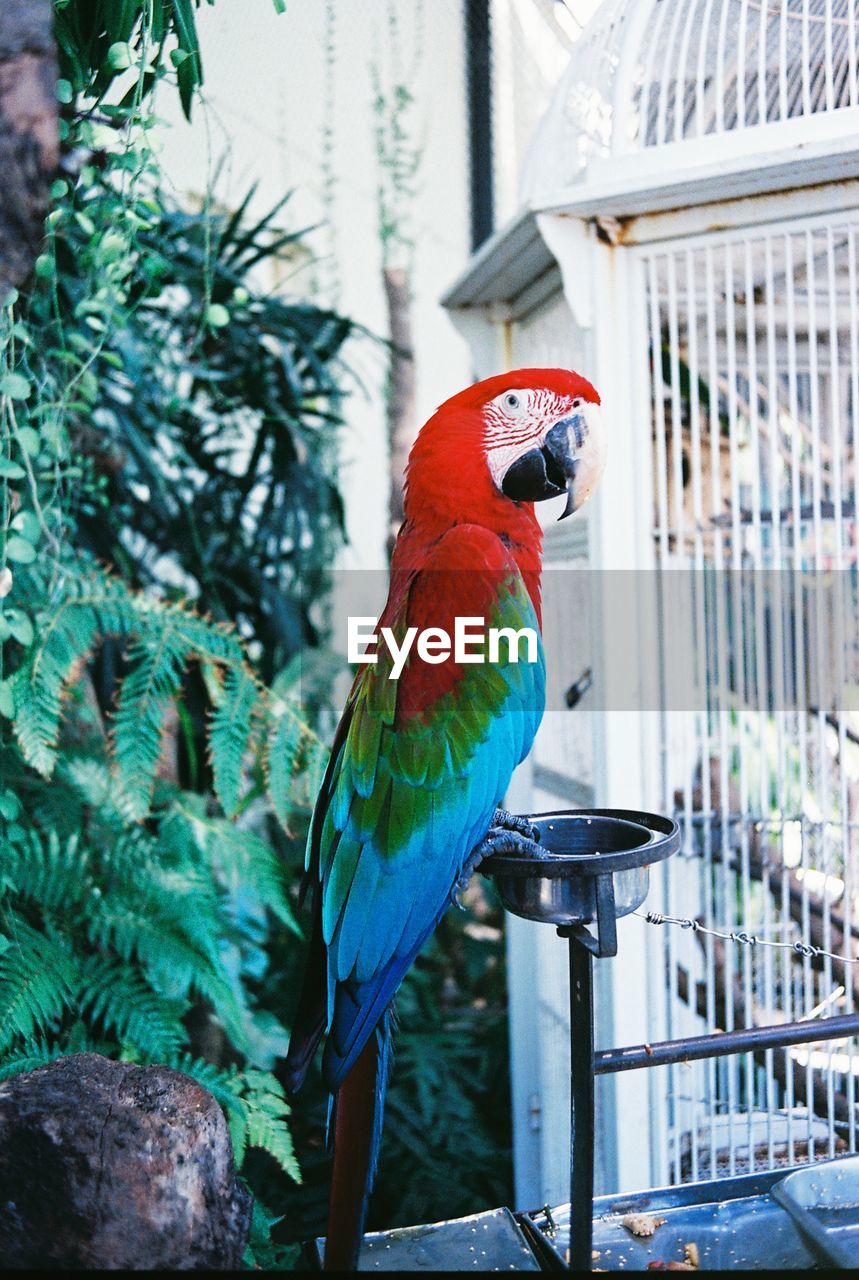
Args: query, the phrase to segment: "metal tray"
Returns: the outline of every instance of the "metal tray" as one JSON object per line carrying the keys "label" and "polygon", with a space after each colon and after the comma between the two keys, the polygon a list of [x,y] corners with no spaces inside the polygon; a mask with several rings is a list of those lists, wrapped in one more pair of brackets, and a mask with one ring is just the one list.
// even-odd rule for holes
{"label": "metal tray", "polygon": [[773,1187],[773,1195],[788,1212],[801,1230],[817,1258],[826,1265],[852,1270],[859,1266],[859,1154],[834,1159],[796,1170]]}
{"label": "metal tray", "polygon": [[[818,1261],[791,1217],[772,1196],[771,1187],[784,1173],[776,1171],[621,1195],[601,1196],[594,1200],[593,1267],[611,1271],[644,1271],[654,1263],[684,1262],[687,1246],[695,1245],[700,1270],[805,1270]],[[551,1222],[543,1211],[531,1215],[531,1229],[542,1237],[544,1266],[563,1267],[569,1242],[569,1205],[551,1211]],[[649,1238],[635,1237],[622,1223],[626,1214],[642,1214],[665,1220]]]}
{"label": "metal tray", "polygon": [[[593,1268],[609,1271],[645,1271],[651,1263],[683,1262],[687,1245],[696,1246],[699,1270],[808,1270],[825,1258],[827,1265],[855,1267],[857,1236],[851,1236],[853,1261],[844,1262],[814,1246],[805,1229],[804,1187],[833,1188],[826,1202],[848,1204],[852,1189],[859,1189],[859,1156],[850,1156],[783,1174],[780,1170],[621,1195],[600,1196],[594,1202]],[[366,1236],[359,1261],[360,1271],[405,1271],[564,1270],[569,1242],[569,1206],[517,1216],[505,1208],[452,1221],[372,1234]],[[635,1213],[665,1219],[650,1238],[638,1238],[622,1225],[624,1216]],[[310,1244],[308,1261],[314,1269],[321,1269],[325,1240],[319,1239]]]}
{"label": "metal tray", "polygon": [[[455,1220],[365,1235],[359,1259],[358,1271],[453,1271],[464,1272],[505,1270],[540,1271],[541,1267],[513,1213],[507,1207]],[[324,1253],[324,1239],[313,1241],[311,1264],[321,1269]]]}

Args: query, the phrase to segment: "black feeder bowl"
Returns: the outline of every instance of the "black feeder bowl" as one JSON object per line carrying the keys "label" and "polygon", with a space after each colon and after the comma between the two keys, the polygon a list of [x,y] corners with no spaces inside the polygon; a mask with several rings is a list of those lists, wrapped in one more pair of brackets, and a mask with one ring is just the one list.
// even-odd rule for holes
{"label": "black feeder bowl", "polygon": [[[641,906],[649,889],[649,866],[673,855],[680,846],[679,825],[670,818],[636,810],[582,809],[527,816],[539,832],[542,857],[498,854],[481,863],[480,872],[494,880],[504,906],[512,913],[525,919],[554,925],[569,942],[571,1073],[571,1232],[569,1269],[590,1272],[592,1264],[594,1113],[593,957],[611,957],[617,954],[616,920]],[[596,925],[594,934],[586,926]]]}

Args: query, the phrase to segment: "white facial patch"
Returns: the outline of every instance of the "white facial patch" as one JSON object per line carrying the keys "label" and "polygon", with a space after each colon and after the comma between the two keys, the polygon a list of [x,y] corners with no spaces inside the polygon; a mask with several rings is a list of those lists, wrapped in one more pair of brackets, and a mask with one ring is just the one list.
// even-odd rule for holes
{"label": "white facial patch", "polygon": [[[519,389],[504,393],[488,404],[484,412],[487,421],[486,444],[487,461],[492,479],[497,488],[501,491],[505,474],[514,463],[534,448],[539,448],[547,431],[568,409],[568,401],[545,389]],[[511,394],[516,403],[511,405]]]}
{"label": "white facial patch", "polygon": [[577,441],[570,440],[570,450],[577,462],[575,478],[570,494],[572,503],[569,510],[576,510],[588,500],[597,487],[604,471],[606,459],[606,444],[600,416],[600,406],[580,398],[573,400],[544,389],[530,389],[514,392],[516,404],[511,406],[509,391],[486,405],[486,457],[491,477],[496,487],[502,491],[505,477],[512,466],[530,451],[541,448],[553,426],[567,418],[571,422],[578,415]]}
{"label": "white facial patch", "polygon": [[497,488],[501,490],[504,478],[507,472],[516,461],[535,447],[539,445],[540,437],[539,433],[523,442],[505,444],[489,445],[487,449],[487,461],[492,479]]}

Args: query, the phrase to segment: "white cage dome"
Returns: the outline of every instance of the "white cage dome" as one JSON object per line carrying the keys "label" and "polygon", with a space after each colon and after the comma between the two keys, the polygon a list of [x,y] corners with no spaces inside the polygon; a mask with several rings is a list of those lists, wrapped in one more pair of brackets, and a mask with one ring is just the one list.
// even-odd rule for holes
{"label": "white cage dome", "polygon": [[681,143],[700,144],[704,139],[821,116],[833,121],[836,113],[859,104],[857,81],[858,0],[605,0],[577,43],[570,64],[532,141],[522,174],[522,196],[528,201],[582,179],[594,158],[623,157]]}

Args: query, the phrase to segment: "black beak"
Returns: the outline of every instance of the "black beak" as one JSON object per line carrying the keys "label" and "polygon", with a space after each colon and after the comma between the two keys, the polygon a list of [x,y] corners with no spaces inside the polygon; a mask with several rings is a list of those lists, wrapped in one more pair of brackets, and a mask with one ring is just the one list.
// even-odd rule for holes
{"label": "black beak", "polygon": [[587,435],[587,426],[583,414],[577,413],[556,423],[548,433],[543,446],[531,450],[513,463],[504,476],[501,488],[505,495],[517,501],[540,501],[561,495],[566,490],[568,494],[567,506],[560,519],[564,518],[574,510],[573,488],[578,462],[578,457]]}

